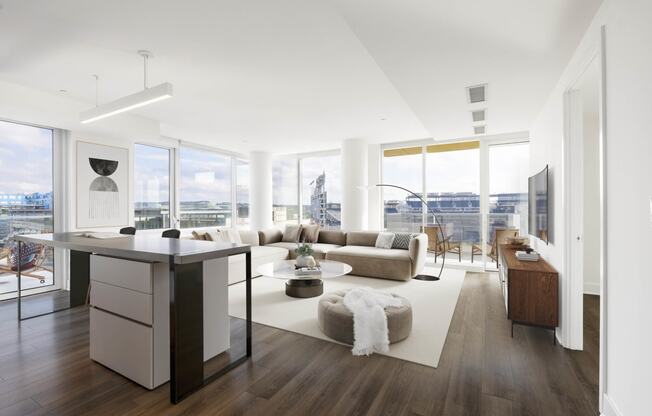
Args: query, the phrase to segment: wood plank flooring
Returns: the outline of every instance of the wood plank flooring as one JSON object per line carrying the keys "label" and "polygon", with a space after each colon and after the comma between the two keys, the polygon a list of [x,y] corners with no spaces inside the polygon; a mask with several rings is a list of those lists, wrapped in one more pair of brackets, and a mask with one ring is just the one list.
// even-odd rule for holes
{"label": "wood plank flooring", "polygon": [[25,321],[19,327],[16,322],[15,303],[10,301],[0,303],[0,415],[203,415],[463,415],[597,415],[598,322],[596,298],[588,297],[585,303],[586,313],[585,352],[572,352],[553,345],[549,331],[517,325],[511,338],[496,274],[467,273],[440,362],[440,367],[436,369],[378,355],[365,358],[353,357],[347,347],[265,326],[254,324],[254,356],[252,361],[238,368],[176,406],[169,404],[169,388],[167,384],[153,391],[146,390],[88,359],[88,309],[83,307]]}

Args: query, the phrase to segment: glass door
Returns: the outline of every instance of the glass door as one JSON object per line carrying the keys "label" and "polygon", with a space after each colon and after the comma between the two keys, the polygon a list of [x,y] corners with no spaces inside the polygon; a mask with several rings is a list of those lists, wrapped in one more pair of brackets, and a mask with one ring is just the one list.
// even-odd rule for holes
{"label": "glass door", "polygon": [[[384,184],[394,185],[406,188],[420,196],[423,196],[423,151],[422,146],[408,148],[394,149],[388,149],[383,152],[382,167],[382,176]],[[384,228],[390,231],[401,232],[420,232],[423,224],[423,215],[424,211],[420,200],[404,190],[390,187],[382,187],[383,204]]]}
{"label": "glass door", "polygon": [[515,235],[526,236],[528,231],[528,183],[529,161],[529,142],[488,145],[489,192],[487,224],[486,268],[490,270],[497,270],[497,246],[510,236]]}
{"label": "glass door", "polygon": [[22,270],[21,285],[24,295],[41,288],[54,287],[54,249],[35,244],[24,244],[24,252],[21,259],[17,258],[17,245],[8,239],[14,234],[53,233],[54,221],[53,190],[53,151],[54,131],[49,129],[1,121],[0,123],[0,299],[15,297],[17,289],[16,270],[19,261]]}
{"label": "glass door", "polygon": [[438,224],[431,212],[427,213],[426,227],[435,228],[437,232],[428,234],[437,237],[439,243],[435,252],[437,260],[445,253],[447,264],[470,264],[475,261],[481,263],[481,225],[480,202],[480,146],[478,141],[427,146],[426,163],[426,182],[429,211],[433,211],[437,216]]}

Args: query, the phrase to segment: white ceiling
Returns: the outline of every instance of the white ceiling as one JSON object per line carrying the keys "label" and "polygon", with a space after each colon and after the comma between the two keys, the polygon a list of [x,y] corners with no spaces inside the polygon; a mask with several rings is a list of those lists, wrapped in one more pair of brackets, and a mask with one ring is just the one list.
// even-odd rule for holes
{"label": "white ceiling", "polygon": [[156,55],[150,62],[150,85],[166,81],[174,84],[174,98],[134,111],[140,115],[160,121],[163,134],[234,150],[270,150],[276,152],[301,152],[338,147],[340,139],[356,137],[382,142],[427,138],[446,139],[467,136],[473,131],[464,86],[488,82],[488,130],[491,135],[528,129],[602,0],[551,0],[532,2],[517,0],[425,0],[321,1],[303,0],[176,1],[160,0],[0,0],[0,79],[56,93],[65,88],[68,96],[93,106],[95,90],[92,74],[100,75],[100,103],[142,90],[142,61],[135,51],[148,48]]}

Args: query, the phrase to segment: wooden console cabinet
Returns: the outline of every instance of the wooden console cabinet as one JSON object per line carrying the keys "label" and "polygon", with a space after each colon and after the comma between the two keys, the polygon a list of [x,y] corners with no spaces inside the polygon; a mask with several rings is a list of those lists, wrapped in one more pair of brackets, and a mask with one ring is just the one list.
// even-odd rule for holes
{"label": "wooden console cabinet", "polygon": [[499,260],[499,276],[508,318],[512,323],[512,337],[514,324],[535,326],[553,330],[553,342],[557,342],[554,332],[559,323],[559,284],[557,271],[542,258],[535,262],[519,261],[515,256],[516,251],[523,250],[523,246],[500,245],[498,254]]}

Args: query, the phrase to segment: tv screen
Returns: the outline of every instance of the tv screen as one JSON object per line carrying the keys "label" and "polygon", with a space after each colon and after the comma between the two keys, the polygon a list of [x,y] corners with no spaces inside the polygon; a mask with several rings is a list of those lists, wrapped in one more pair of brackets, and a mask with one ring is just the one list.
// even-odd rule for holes
{"label": "tv screen", "polygon": [[542,171],[529,178],[528,189],[529,230],[529,234],[538,238],[548,243],[548,165]]}

